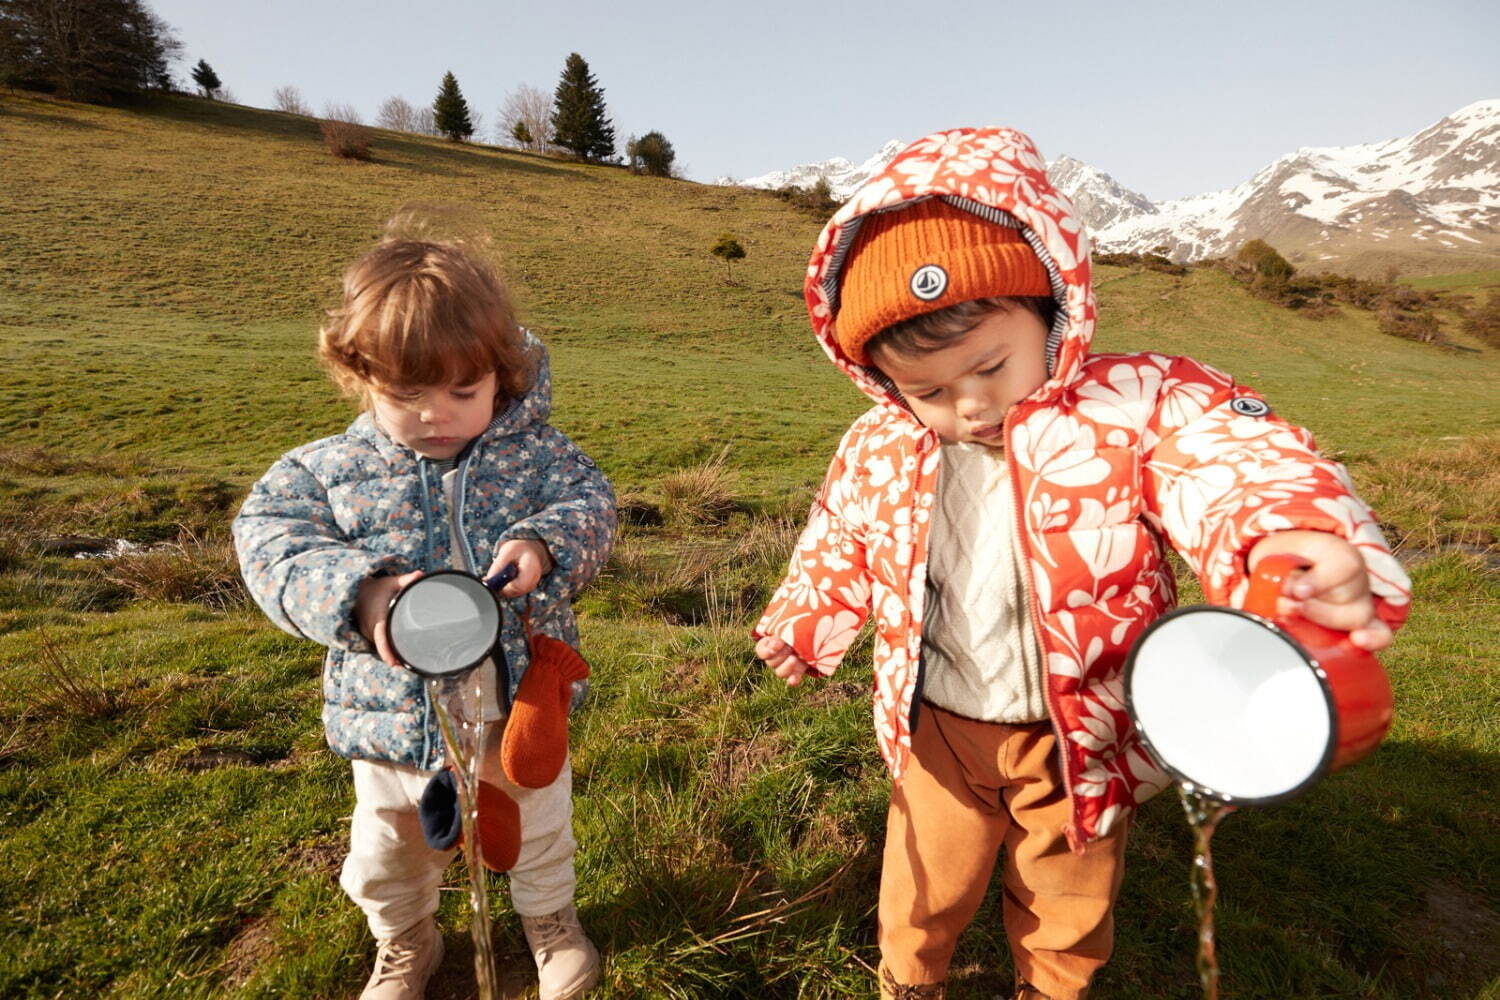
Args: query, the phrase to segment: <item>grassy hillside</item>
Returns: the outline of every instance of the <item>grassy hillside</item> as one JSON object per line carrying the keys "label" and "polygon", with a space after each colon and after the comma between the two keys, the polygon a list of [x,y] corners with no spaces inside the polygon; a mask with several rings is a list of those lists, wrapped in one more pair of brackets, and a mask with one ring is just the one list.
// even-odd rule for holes
{"label": "grassy hillside", "polygon": [[[628,502],[627,524],[609,571],[579,604],[596,686],[573,734],[582,912],[608,958],[606,997],[873,997],[874,907],[886,787],[869,731],[867,650],[833,682],[784,691],[753,661],[745,638],[837,439],[865,402],[811,343],[799,289],[818,222],[766,194],[654,179],[532,155],[378,132],[369,165],[332,159],[308,119],[181,98],[111,110],[7,94],[0,97],[0,706],[0,996],[354,996],[370,960],[361,922],[335,885],[353,799],[346,765],[324,748],[316,701],[319,649],[274,631],[238,592],[223,532],[246,488],[285,448],[342,428],[353,415],[312,363],[313,332],[342,270],[404,203],[456,203],[491,237],[524,315],[553,351],[557,424],[599,460]],[[1314,321],[1254,299],[1216,270],[1172,275],[1102,268],[1100,349],[1188,352],[1245,379],[1346,462],[1401,544],[1418,586],[1417,614],[1385,661],[1398,693],[1397,725],[1380,753],[1287,806],[1230,817],[1217,838],[1226,997],[1495,997],[1499,982],[1500,664],[1500,400],[1497,356],[1418,345],[1381,334],[1367,312]],[[1169,795],[1145,808],[1133,838],[1115,958],[1098,983],[1100,997],[1194,997],[1187,827]],[[959,953],[954,996],[1002,996],[1010,981],[994,893]],[[452,892],[441,911],[452,954],[432,995],[468,996],[462,900]],[[515,991],[528,983],[518,927],[501,902],[496,938]],[[726,229],[748,248],[731,285],[708,250]],[[115,537],[159,547],[115,560],[70,558]],[[1441,287],[1486,287],[1494,274]]]}

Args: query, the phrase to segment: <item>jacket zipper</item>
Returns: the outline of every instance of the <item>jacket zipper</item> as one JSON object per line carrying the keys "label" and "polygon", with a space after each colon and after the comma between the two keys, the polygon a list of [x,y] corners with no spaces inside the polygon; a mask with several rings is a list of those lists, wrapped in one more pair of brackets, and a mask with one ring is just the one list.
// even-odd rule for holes
{"label": "jacket zipper", "polygon": [[[917,674],[913,685],[912,702],[908,717],[908,728],[910,733],[915,733],[918,722],[919,711],[926,678],[925,647],[919,635],[918,641]],[[923,613],[923,627],[925,627],[927,609],[926,604],[927,578],[924,577],[921,593],[921,609]],[[930,553],[931,545],[932,511],[929,509],[925,550]],[[939,463],[933,488],[927,491],[927,495],[935,497],[941,476],[941,463]],[[915,534],[917,522],[914,508],[912,526]],[[912,555],[915,555],[916,544],[914,536],[912,544]],[[914,588],[910,588],[908,597],[914,596]],[[919,455],[918,469],[920,470],[921,456]]]}
{"label": "jacket zipper", "polygon": [[[417,459],[424,533],[424,556],[423,571],[430,570],[434,557],[434,552],[431,523],[433,519],[429,496],[429,480],[426,461],[423,457]],[[428,692],[428,685],[424,680],[419,682],[423,703],[423,769],[432,770],[437,764],[433,750],[432,734],[435,724],[433,708]]]}
{"label": "jacket zipper", "polygon": [[[450,532],[458,545],[461,568],[471,573],[478,573],[476,560],[465,530],[463,512],[465,505],[467,474],[469,455],[465,454],[457,465],[454,481],[453,495],[450,500]],[[491,658],[494,663],[499,699],[507,715],[512,707],[511,678],[508,659],[501,646],[497,646]]]}

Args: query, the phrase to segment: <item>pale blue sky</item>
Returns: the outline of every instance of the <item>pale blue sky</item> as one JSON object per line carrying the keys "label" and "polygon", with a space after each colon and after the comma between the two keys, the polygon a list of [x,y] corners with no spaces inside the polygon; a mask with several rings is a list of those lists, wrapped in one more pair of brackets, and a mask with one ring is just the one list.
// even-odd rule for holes
{"label": "pale blue sky", "polygon": [[487,141],[506,94],[524,82],[551,94],[569,52],[582,53],[604,90],[619,138],[656,129],[668,136],[690,178],[745,177],[837,155],[863,161],[890,138],[910,140],[945,126],[1009,124],[1029,132],[1049,159],[1067,152],[1158,201],[1234,186],[1276,157],[1299,147],[1373,142],[1410,134],[1470,102],[1500,96],[1500,3],[1490,0],[1179,3],[1126,2],[1018,3],[1001,0],[716,3],[582,2],[538,3],[383,0],[261,0],[255,4],[180,0],[149,0],[186,46],[179,76],[205,57],[241,103],[269,107],[274,87],[295,83],[316,110],[328,102],[352,104],[370,121],[382,99],[399,94],[415,104],[430,103],[444,70],[453,70],[470,105],[483,113]]}

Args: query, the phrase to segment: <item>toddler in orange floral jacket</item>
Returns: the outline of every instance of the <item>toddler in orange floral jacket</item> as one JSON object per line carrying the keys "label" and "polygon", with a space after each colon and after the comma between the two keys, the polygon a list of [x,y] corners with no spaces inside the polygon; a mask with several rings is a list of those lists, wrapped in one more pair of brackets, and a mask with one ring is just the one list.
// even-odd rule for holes
{"label": "toddler in orange floral jacket", "polygon": [[907,148],[833,216],[816,244],[804,288],[815,334],[835,364],[876,404],[849,429],[838,449],[784,581],[755,630],[757,655],[789,683],[832,672],[868,615],[875,614],[875,730],[893,780],[879,902],[882,997],[940,997],[956,942],[982,900],[1003,845],[1004,924],[1016,967],[1017,997],[1080,998],[1109,954],[1125,832],[1134,809],[1169,780],[1143,750],[1123,706],[1121,672],[1131,643],[1176,600],[1167,544],[1189,561],[1211,603],[1241,604],[1251,568],[1270,553],[1294,553],[1307,567],[1284,585],[1282,604],[1372,650],[1385,647],[1408,610],[1410,586],[1342,467],[1318,454],[1309,433],[1278,418],[1258,395],[1206,365],[1181,357],[1089,353],[1096,315],[1086,237],[1070,203],[1053,189],[1031,140],[1010,129],[963,129],[931,135]]}

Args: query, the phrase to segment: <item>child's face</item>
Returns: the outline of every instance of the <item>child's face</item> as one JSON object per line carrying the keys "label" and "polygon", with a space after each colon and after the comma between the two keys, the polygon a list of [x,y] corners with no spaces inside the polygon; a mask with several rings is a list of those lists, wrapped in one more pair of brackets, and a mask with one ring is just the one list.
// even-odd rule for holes
{"label": "child's face", "polygon": [[394,441],[429,459],[449,459],[457,455],[469,441],[483,432],[493,418],[497,378],[491,373],[472,383],[429,386],[387,386],[371,389],[372,406],[377,423]]}
{"label": "child's face", "polygon": [[1004,448],[1003,421],[1010,407],[1040,387],[1047,378],[1045,347],[1047,329],[1039,316],[1021,306],[990,313],[973,328],[936,350],[910,355],[882,346],[875,349],[871,358],[901,391],[915,416],[946,442],[975,442],[994,448]]}

